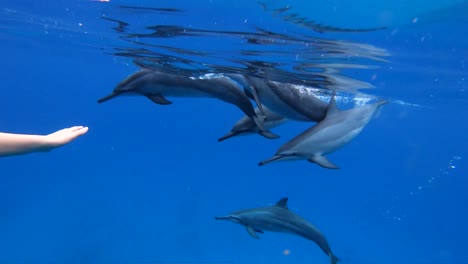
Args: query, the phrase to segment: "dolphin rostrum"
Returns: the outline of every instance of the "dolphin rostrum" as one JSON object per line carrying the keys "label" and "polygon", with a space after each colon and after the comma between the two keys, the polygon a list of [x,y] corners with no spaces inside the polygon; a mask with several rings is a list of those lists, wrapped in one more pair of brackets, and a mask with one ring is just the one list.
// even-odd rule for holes
{"label": "dolphin rostrum", "polygon": [[330,264],[336,264],[339,260],[332,252],[328,243],[324,235],[312,224],[297,214],[287,208],[287,204],[288,198],[284,197],[275,204],[271,206],[236,211],[226,216],[216,217],[214,218],[218,220],[228,220],[242,225],[246,227],[248,233],[253,237],[259,239],[257,233],[263,233],[263,231],[270,231],[294,234],[303,237],[316,243],[330,258]]}
{"label": "dolphin rostrum", "polygon": [[218,141],[222,141],[235,136],[239,135],[257,133],[267,138],[273,139],[280,137],[277,135],[270,132],[269,130],[282,124],[287,121],[287,119],[271,111],[267,107],[263,106],[263,114],[258,107],[254,109],[258,117],[264,115],[264,122],[263,124],[266,131],[262,131],[258,128],[253,120],[247,116],[245,116],[238,120],[232,128],[230,132],[218,139]]}
{"label": "dolphin rostrum", "polygon": [[167,105],[173,103],[165,97],[198,97],[215,98],[234,105],[243,111],[248,117],[252,119],[259,128],[263,131],[263,120],[258,117],[250,100],[240,88],[236,82],[229,78],[223,76],[212,78],[194,78],[189,76],[166,73],[152,69],[141,68],[141,70],[133,74],[126,79],[119,83],[111,94],[98,100],[98,104],[121,95],[143,95],[155,103],[162,105]]}
{"label": "dolphin rostrum", "polygon": [[333,169],[340,168],[328,160],[325,155],[335,151],[356,137],[368,123],[378,108],[389,101],[384,100],[374,103],[343,111],[339,111],[336,106],[335,97],[333,94],[328,107],[326,117],[321,121],[292,139],[280,147],[274,156],[259,163],[259,166],[276,161],[285,160],[294,160],[305,159],[310,162],[315,163],[323,167]]}

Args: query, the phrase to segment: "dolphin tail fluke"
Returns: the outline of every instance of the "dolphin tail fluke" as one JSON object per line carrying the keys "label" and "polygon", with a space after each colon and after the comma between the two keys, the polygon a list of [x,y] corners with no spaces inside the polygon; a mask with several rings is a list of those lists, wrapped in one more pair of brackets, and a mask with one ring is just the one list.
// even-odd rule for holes
{"label": "dolphin tail fluke", "polygon": [[330,262],[331,264],[335,264],[339,262],[340,260],[339,258],[334,255],[334,254],[330,252]]}
{"label": "dolphin tail fluke", "polygon": [[278,161],[284,158],[284,156],[276,155],[272,157],[263,161],[259,162],[258,165],[261,166],[277,161]]}
{"label": "dolphin tail fluke", "polygon": [[101,98],[96,102],[101,103],[102,103],[111,99],[112,99],[117,96],[121,94],[122,93],[114,92],[110,94],[102,98]]}
{"label": "dolphin tail fluke", "polygon": [[253,117],[253,119],[259,131],[258,133],[262,136],[269,139],[274,139],[279,138],[279,136],[266,129],[264,126],[264,122],[266,118],[264,115],[259,115],[261,116],[257,116]]}
{"label": "dolphin tail fluke", "polygon": [[261,115],[253,115],[255,116],[251,116],[251,117],[255,123],[259,130],[264,131],[265,131],[264,123],[265,119],[265,116]]}

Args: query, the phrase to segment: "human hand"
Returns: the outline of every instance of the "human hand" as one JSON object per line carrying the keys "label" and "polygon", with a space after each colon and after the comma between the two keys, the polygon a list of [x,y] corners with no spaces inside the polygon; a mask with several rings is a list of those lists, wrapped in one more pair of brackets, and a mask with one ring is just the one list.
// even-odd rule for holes
{"label": "human hand", "polygon": [[72,141],[78,137],[87,133],[88,129],[88,127],[80,126],[73,126],[75,127],[66,128],[47,135],[45,137],[46,145],[46,149],[43,150],[47,151],[50,150],[54,148],[59,147],[68,143]]}

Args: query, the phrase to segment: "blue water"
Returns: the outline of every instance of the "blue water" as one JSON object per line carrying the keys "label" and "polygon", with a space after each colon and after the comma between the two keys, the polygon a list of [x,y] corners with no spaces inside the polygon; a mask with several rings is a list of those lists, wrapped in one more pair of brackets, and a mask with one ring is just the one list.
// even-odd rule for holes
{"label": "blue water", "polygon": [[[219,143],[215,140],[228,131],[242,113],[234,107],[212,99],[174,99],[174,105],[160,107],[141,97],[120,98],[104,104],[97,104],[96,100],[110,92],[118,82],[138,69],[128,58],[111,55],[112,48],[129,46],[112,28],[115,24],[102,20],[102,16],[134,21],[134,27],[165,22],[219,30],[245,30],[247,21],[283,34],[295,30],[309,33],[306,29],[274,17],[252,1],[117,1],[103,2],[79,1],[4,1],[0,2],[1,77],[0,116],[1,132],[44,134],[69,126],[86,124],[90,129],[87,134],[68,145],[48,153],[39,153],[0,159],[0,263],[316,263],[330,263],[326,255],[312,242],[291,235],[267,232],[258,240],[252,239],[243,227],[231,223],[215,221],[213,216],[224,215],[235,210],[267,205],[287,196],[290,208],[318,226],[326,236],[335,254],[346,264],[468,264],[467,122],[468,111],[467,78],[468,39],[466,35],[467,4],[459,1],[397,2],[390,6],[386,1],[362,3],[349,7],[349,2],[270,1],[275,8],[290,4],[301,16],[339,26],[362,27],[388,26],[386,30],[364,33],[310,33],[323,38],[355,41],[386,49],[392,56],[380,68],[354,71],[351,76],[373,84],[376,88],[366,92],[392,100],[391,104],[386,105],[354,141],[328,156],[341,170],[328,170],[304,161],[277,163],[262,167],[257,166],[258,161],[270,157],[280,145],[310,125],[306,123],[291,122],[275,130],[282,137],[274,142],[255,135],[235,138]],[[119,5],[183,8],[187,15],[175,16],[153,15],[119,9]],[[189,44],[194,49],[222,49],[214,40]],[[167,39],[163,45],[179,44],[177,39]]]}

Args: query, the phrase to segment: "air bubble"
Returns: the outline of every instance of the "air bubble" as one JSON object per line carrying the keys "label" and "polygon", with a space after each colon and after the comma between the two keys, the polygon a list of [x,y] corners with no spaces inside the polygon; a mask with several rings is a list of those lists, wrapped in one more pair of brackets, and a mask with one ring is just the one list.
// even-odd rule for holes
{"label": "air bubble", "polygon": [[415,190],[408,192],[406,197],[401,197],[400,195],[396,195],[393,199],[392,204],[385,210],[383,214],[386,219],[392,219],[396,221],[401,221],[405,219],[406,215],[404,211],[406,209],[405,206],[408,206],[408,202],[415,198],[415,197],[424,194],[423,190],[426,190],[432,187],[443,179],[445,175],[449,175],[453,172],[456,167],[455,163],[463,158],[460,156],[453,156],[449,161],[446,166],[438,170],[438,174],[434,176],[427,177],[425,185],[418,185]]}

